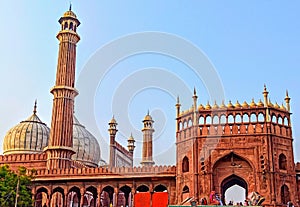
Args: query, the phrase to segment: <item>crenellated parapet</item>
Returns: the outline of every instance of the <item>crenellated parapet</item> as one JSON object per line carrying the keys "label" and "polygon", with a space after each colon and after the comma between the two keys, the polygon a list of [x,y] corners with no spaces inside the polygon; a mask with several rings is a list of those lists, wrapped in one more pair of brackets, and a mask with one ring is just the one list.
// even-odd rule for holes
{"label": "crenellated parapet", "polygon": [[108,167],[90,168],[86,168],[52,169],[41,169],[37,170],[36,175],[36,180],[55,179],[55,178],[60,179],[66,180],[79,179],[85,178],[86,179],[95,179],[93,178],[101,179],[116,178],[133,177],[172,177],[176,175],[176,166],[146,166],[144,167]]}
{"label": "crenellated parapet", "polygon": [[21,166],[25,167],[29,169],[42,169],[46,168],[46,163],[47,157],[45,153],[40,153],[42,154],[14,154],[4,155],[0,155],[0,165],[4,165],[5,164],[9,165],[12,170],[17,169]]}

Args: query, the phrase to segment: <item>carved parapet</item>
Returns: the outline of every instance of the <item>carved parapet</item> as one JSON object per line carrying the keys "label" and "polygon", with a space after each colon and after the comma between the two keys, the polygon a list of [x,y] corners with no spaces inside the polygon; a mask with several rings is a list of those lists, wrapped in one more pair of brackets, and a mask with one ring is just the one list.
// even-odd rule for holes
{"label": "carved parapet", "polygon": [[167,176],[168,177],[176,177],[176,166],[148,166],[146,167],[115,167],[109,168],[105,167],[95,168],[80,168],[58,169],[49,169],[51,170],[41,169],[37,170],[35,179],[38,180],[57,179],[55,178],[64,179],[74,179],[95,178],[101,179],[108,178],[113,178],[124,177],[125,174],[128,177],[151,177],[156,176],[163,177]]}

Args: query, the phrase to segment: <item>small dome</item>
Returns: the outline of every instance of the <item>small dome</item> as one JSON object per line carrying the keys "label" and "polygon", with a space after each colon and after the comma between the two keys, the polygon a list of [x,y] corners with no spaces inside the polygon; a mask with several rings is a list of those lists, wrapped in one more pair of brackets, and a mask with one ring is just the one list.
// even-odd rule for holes
{"label": "small dome", "polygon": [[205,107],[206,110],[210,110],[211,109],[211,105],[210,107],[209,101],[208,101]]}
{"label": "small dome", "polygon": [[98,142],[94,136],[81,124],[79,122],[75,116],[74,115],[73,128],[73,150],[77,153],[72,156],[72,159],[81,162],[87,166],[92,167],[97,167],[99,163],[101,158],[100,147]]}
{"label": "small dome", "polygon": [[251,104],[250,102],[250,107],[253,108],[255,108],[257,106],[253,98]]}
{"label": "small dome", "polygon": [[258,107],[264,107],[264,104],[261,100],[261,98],[257,104]]}
{"label": "small dome", "polygon": [[115,120],[114,116],[113,116],[109,123],[110,124],[117,124],[116,120]]}
{"label": "small dome", "polygon": [[64,17],[70,17],[77,18],[77,17],[73,11],[71,11],[71,9],[67,11],[66,11],[63,16]]}
{"label": "small dome", "polygon": [[44,148],[48,145],[48,139],[50,130],[45,123],[42,122],[36,114],[36,104],[34,108],[34,113],[27,119],[21,122],[17,125],[9,130],[6,135],[4,139],[3,146],[3,155],[12,154],[21,154],[27,153],[31,154],[36,153],[42,153]]}
{"label": "small dome", "polygon": [[245,100],[242,105],[243,108],[248,108],[249,106],[247,102]]}
{"label": "small dome", "polygon": [[144,121],[153,121],[151,115],[150,117],[149,110],[147,114],[144,118]]}
{"label": "small dome", "polygon": [[217,102],[215,101],[213,107],[211,108],[216,109],[220,108],[219,107],[217,104]]}
{"label": "small dome", "polygon": [[231,101],[230,100],[227,106],[227,108],[234,108],[234,107]]}
{"label": "small dome", "polygon": [[238,100],[235,105],[236,108],[238,108],[242,107],[239,102]]}
{"label": "small dome", "polygon": [[224,100],[222,100],[222,102],[220,106],[221,109],[227,108],[226,107],[224,103]]}
{"label": "small dome", "polygon": [[201,103],[198,108],[198,110],[202,110],[205,109],[203,105]]}

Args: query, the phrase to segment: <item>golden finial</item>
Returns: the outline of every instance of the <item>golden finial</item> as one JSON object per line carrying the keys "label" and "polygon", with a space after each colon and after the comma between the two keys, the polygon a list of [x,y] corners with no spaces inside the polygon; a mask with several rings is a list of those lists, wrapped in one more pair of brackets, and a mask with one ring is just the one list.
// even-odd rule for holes
{"label": "golden finial", "polygon": [[282,103],[280,107],[280,109],[285,110],[286,110],[286,108],[283,103]]}
{"label": "golden finial", "polygon": [[109,124],[117,124],[116,120],[115,119],[114,115],[113,115],[111,120],[110,120]]}
{"label": "golden finial", "polygon": [[269,99],[269,107],[274,107],[273,102],[272,104],[271,99]]}
{"label": "golden finial", "polygon": [[203,105],[201,103],[198,108],[198,110],[202,110],[205,109]]}
{"label": "golden finial", "polygon": [[225,103],[224,105],[224,100],[222,100],[220,107],[221,108],[226,108]]}
{"label": "golden finial", "polygon": [[218,109],[219,107],[217,104],[217,103],[215,99],[214,104],[212,108],[214,109]]}
{"label": "golden finial", "polygon": [[248,104],[245,100],[242,105],[242,107],[247,108],[250,106]]}
{"label": "golden finial", "polygon": [[264,107],[264,104],[260,98],[259,101],[257,104],[258,107]]}
{"label": "golden finial", "polygon": [[229,102],[227,106],[229,108],[234,108],[234,107],[232,103],[230,99]]}
{"label": "golden finial", "polygon": [[254,98],[252,98],[252,102],[250,103],[250,107],[253,108],[257,106],[254,100]]}
{"label": "golden finial", "polygon": [[238,100],[237,101],[235,105],[235,107],[238,107],[236,108],[242,107],[240,104]]}
{"label": "golden finial", "polygon": [[35,100],[33,112],[35,115],[37,112],[37,100]]}
{"label": "golden finial", "polygon": [[209,103],[209,102],[208,100],[206,107],[205,105],[205,109],[207,109],[207,110],[211,109],[211,107]]}

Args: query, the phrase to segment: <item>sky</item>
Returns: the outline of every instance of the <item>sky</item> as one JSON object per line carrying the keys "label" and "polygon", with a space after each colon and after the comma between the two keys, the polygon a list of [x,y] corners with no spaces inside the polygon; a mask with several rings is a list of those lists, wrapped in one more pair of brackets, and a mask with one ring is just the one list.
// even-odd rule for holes
{"label": "sky", "polygon": [[[300,115],[299,79],[300,42],[299,1],[242,1],[192,0],[187,3],[175,0],[129,1],[116,2],[108,1],[79,1],[73,0],[72,9],[76,14],[81,23],[77,31],[81,38],[77,46],[76,84],[79,94],[75,101],[75,113],[78,119],[100,141],[102,158],[108,162],[108,122],[114,116],[118,122],[119,131],[116,140],[127,147],[127,138],[132,134],[136,140],[135,164],[139,164],[141,153],[142,121],[148,110],[154,120],[154,161],[158,164],[175,165],[175,109],[176,97],[179,96],[183,111],[189,109],[192,104],[192,90],[196,87],[199,104],[225,99],[226,104],[229,100],[250,103],[253,97],[257,103],[262,97],[263,85],[266,84],[272,102],[281,104],[284,100],[286,90],[288,90],[291,100],[295,161],[300,161],[299,139]],[[0,4],[0,23],[1,27],[0,40],[0,80],[1,84],[0,131],[0,144],[9,129],[32,114],[35,98],[38,103],[38,117],[50,126],[53,95],[49,91],[54,86],[58,51],[58,42],[56,35],[60,29],[58,20],[69,7],[69,1],[55,0],[38,1],[2,0]]]}

